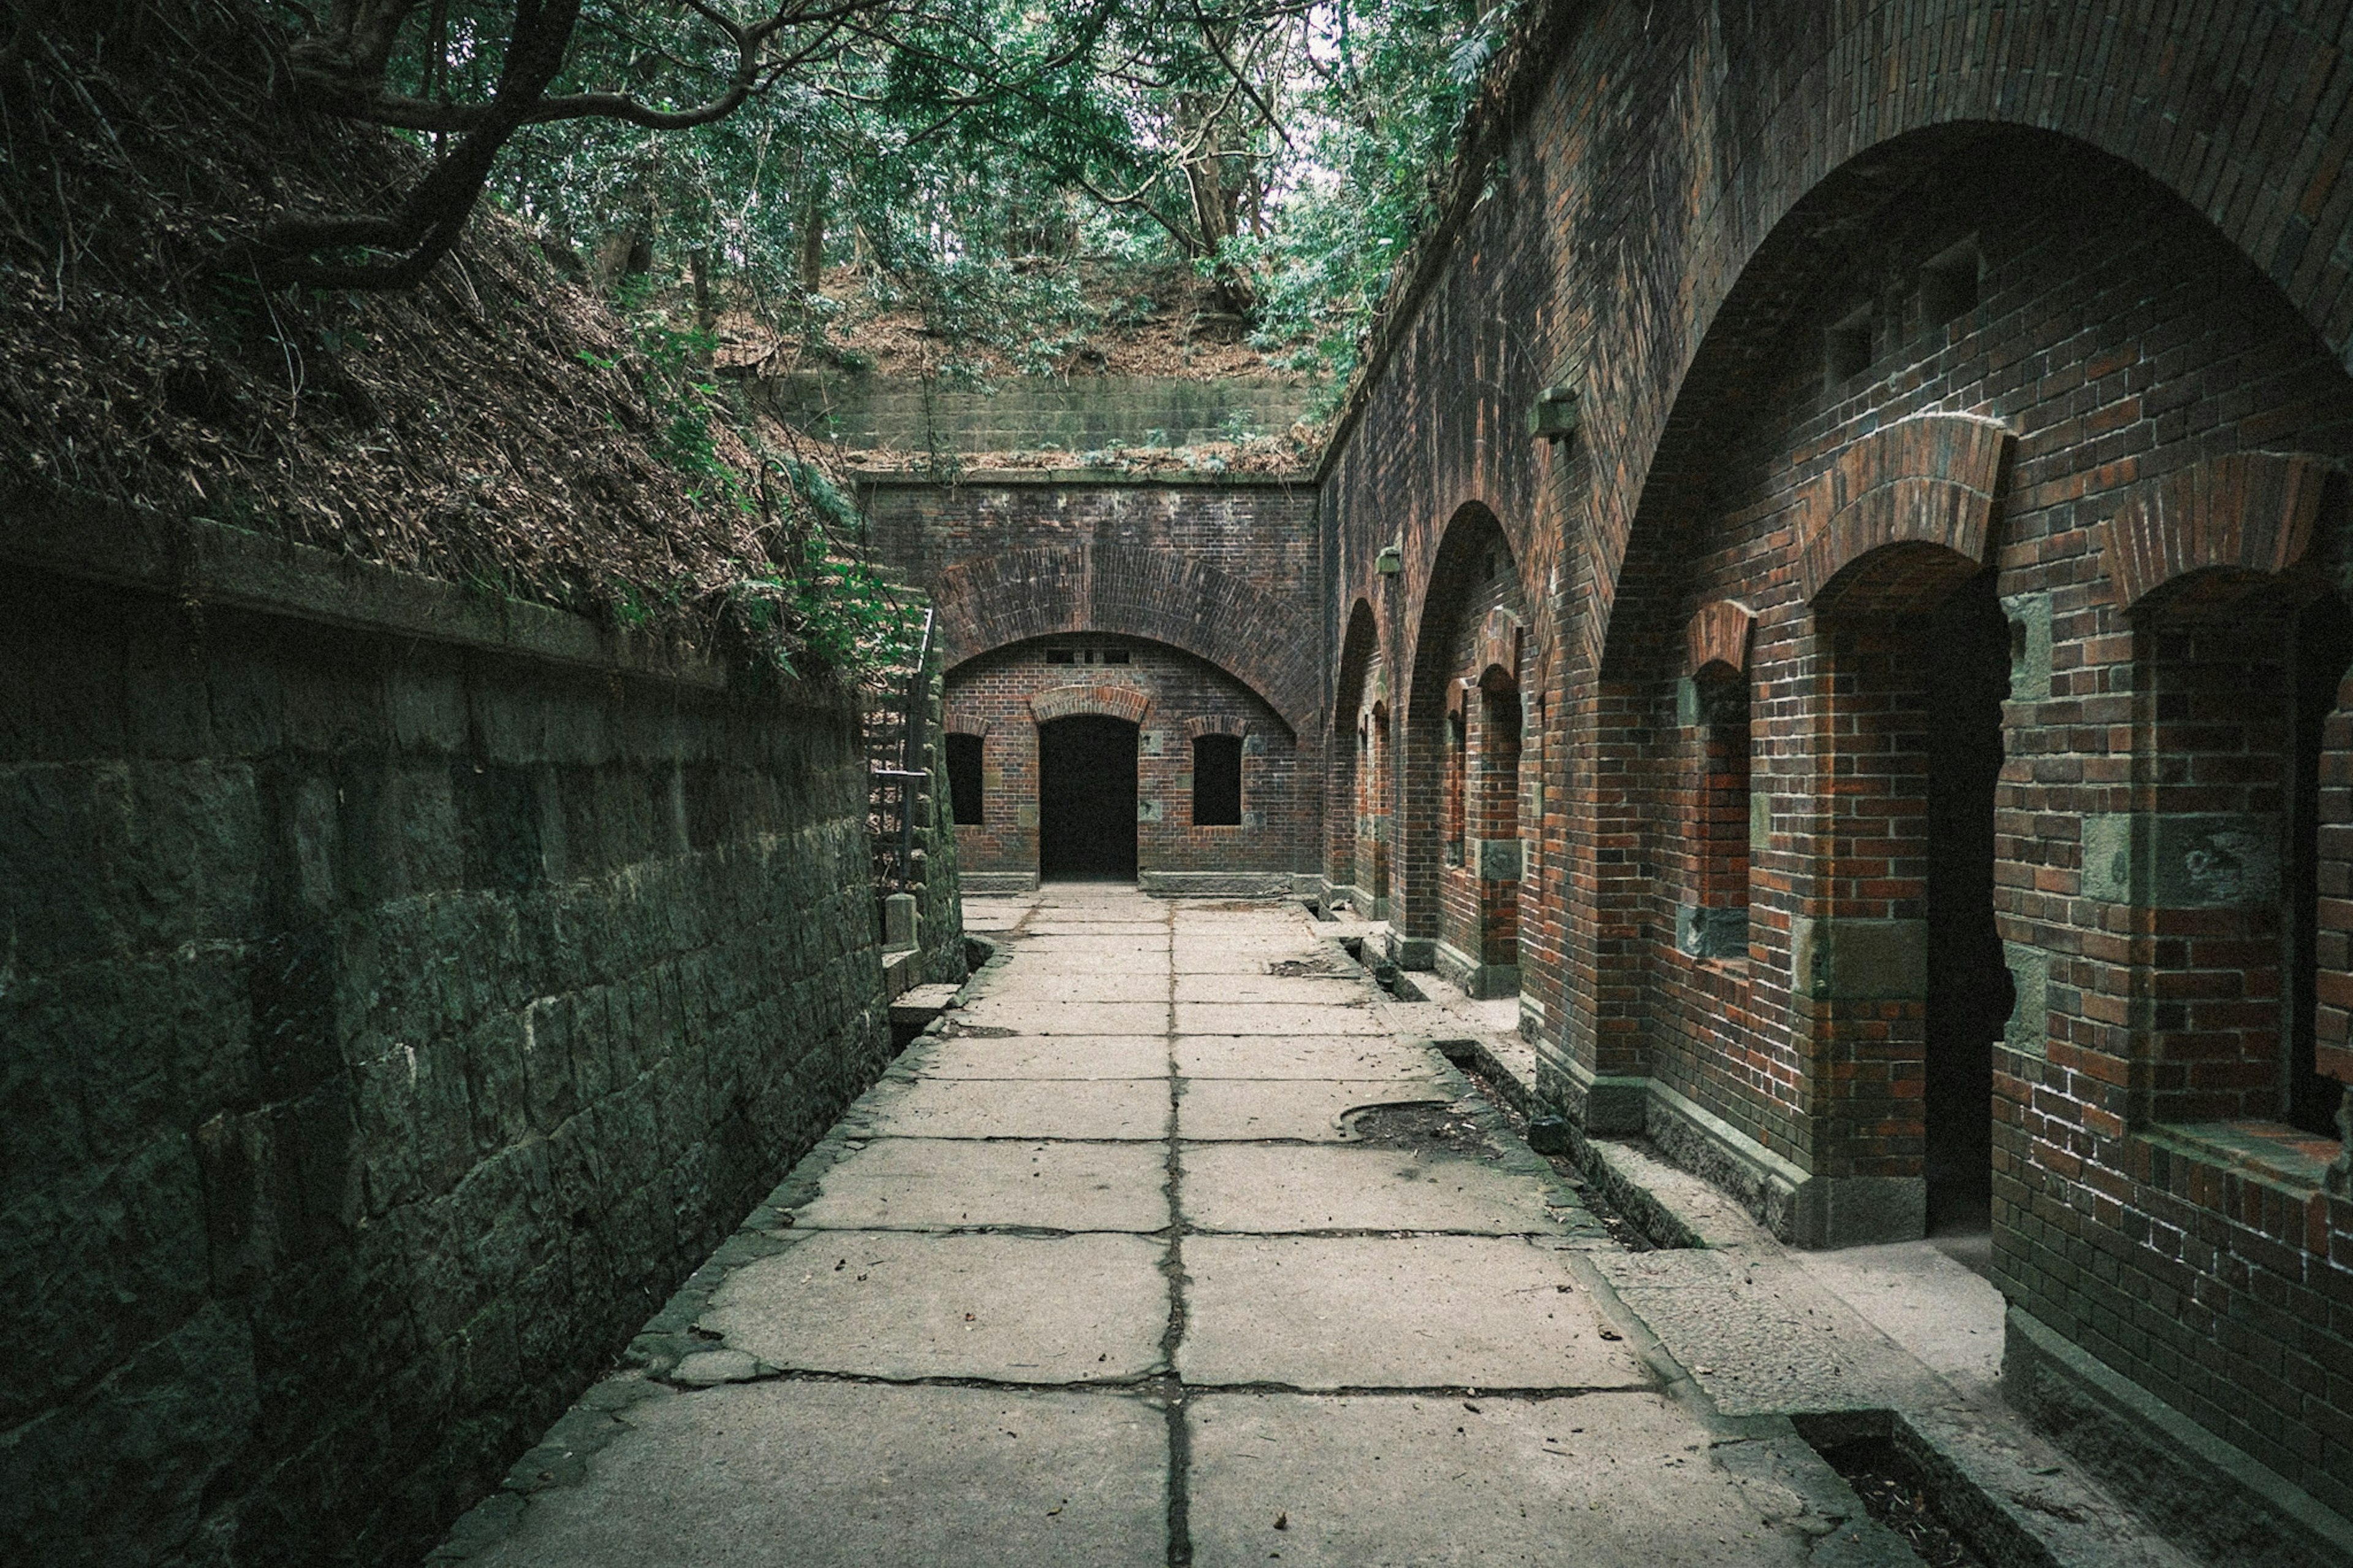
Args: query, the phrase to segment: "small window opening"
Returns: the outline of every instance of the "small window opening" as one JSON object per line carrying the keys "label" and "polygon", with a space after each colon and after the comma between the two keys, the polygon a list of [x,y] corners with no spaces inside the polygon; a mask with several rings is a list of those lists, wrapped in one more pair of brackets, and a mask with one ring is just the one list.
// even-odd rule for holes
{"label": "small window opening", "polygon": [[1223,735],[1202,735],[1194,740],[1194,778],[1192,820],[1195,826],[1241,825],[1241,737]]}
{"label": "small window opening", "polygon": [[1050,665],[1071,665],[1076,663],[1076,651],[1070,648],[1048,648],[1045,657],[1046,662]]}
{"label": "small window opening", "polygon": [[1832,326],[1825,334],[1825,353],[1828,380],[1834,384],[1842,383],[1868,368],[1873,359],[1873,311],[1866,305]]}
{"label": "small window opening", "polygon": [[945,737],[953,822],[958,826],[979,826],[984,824],[983,786],[983,738],[976,734],[950,733]]}
{"label": "small window opening", "polygon": [[1923,267],[1921,283],[1922,301],[1927,326],[1933,330],[1946,325],[1974,309],[1979,301],[1981,262],[1974,238],[1950,249]]}
{"label": "small window opening", "polygon": [[1448,866],[1464,865],[1467,805],[1467,732],[1462,714],[1450,714],[1447,721],[1448,748],[1445,781],[1445,858]]}
{"label": "small window opening", "polygon": [[1103,660],[1105,664],[1127,665],[1132,663],[1132,655],[1129,649],[1108,649],[1103,652]]}
{"label": "small window opening", "polygon": [[1686,952],[1698,958],[1737,961],[1746,958],[1749,860],[1750,753],[1749,694],[1746,677],[1715,664],[1695,679],[1700,724],[1698,815],[1694,836],[1699,875],[1696,903],[1680,938]]}

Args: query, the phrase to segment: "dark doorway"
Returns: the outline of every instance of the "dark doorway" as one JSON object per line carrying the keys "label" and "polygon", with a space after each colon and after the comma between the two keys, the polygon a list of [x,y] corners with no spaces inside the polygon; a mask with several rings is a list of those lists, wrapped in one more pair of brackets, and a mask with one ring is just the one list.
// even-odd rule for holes
{"label": "dark doorway", "polygon": [[1990,570],[1973,578],[1938,607],[1925,628],[1926,749],[1928,764],[1927,921],[1929,925],[1925,1102],[1928,1226],[1931,1235],[1983,1229],[1990,1220],[1993,1044],[2002,1036],[2015,999],[1994,917],[1995,795],[2002,759],[2001,707],[2010,684],[2010,632]]}
{"label": "dark doorway", "polygon": [[1039,872],[1042,879],[1111,879],[1133,880],[1136,876],[1137,725],[1109,717],[1082,716],[1051,721],[1039,727]]}
{"label": "dark doorway", "polygon": [[984,742],[981,736],[964,733],[949,733],[945,739],[953,823],[958,826],[985,826],[983,785],[984,769]]}

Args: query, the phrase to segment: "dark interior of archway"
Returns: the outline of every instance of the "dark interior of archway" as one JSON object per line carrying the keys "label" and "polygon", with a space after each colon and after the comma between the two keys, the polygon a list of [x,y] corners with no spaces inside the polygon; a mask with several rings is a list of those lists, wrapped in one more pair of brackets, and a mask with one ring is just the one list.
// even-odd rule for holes
{"label": "dark interior of archway", "polygon": [[2353,667],[2353,614],[2337,595],[2327,592],[2297,614],[2295,635],[2295,772],[2290,804],[2290,865],[2288,868],[2288,992],[2284,1047],[2287,1053],[2285,1120],[2301,1130],[2323,1136],[2337,1135],[2336,1118],[2343,1087],[2317,1073],[2315,1061],[2319,879],[2317,805],[2325,727],[2348,667]]}
{"label": "dark interior of archway", "polygon": [[1995,791],[2002,759],[2001,709],[2010,684],[2010,626],[1996,596],[1993,572],[1975,576],[1944,601],[1924,627],[1928,802],[1927,915],[1929,933],[1926,1041],[1926,1164],[1930,1234],[1980,1230],[1990,1223],[1993,1047],[2013,1006],[2014,994],[1994,920]]}
{"label": "dark interior of archway", "polygon": [[1115,718],[1080,716],[1050,721],[1039,729],[1039,869],[1041,879],[1133,879],[1136,877],[1137,725]]}

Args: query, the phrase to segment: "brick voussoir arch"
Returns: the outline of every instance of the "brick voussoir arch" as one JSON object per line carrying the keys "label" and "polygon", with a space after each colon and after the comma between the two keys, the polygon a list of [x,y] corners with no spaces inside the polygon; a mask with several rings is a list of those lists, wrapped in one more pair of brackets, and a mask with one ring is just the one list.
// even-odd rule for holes
{"label": "brick voussoir arch", "polygon": [[1757,616],[1748,605],[1733,599],[1719,599],[1706,604],[1694,613],[1685,629],[1688,673],[1696,676],[1715,665],[1736,675],[1746,672],[1750,638]]}
{"label": "brick voussoir arch", "polygon": [[1931,546],[1945,558],[1929,570],[1936,577],[1967,575],[1985,560],[2001,476],[2014,440],[2007,427],[1993,420],[1966,415],[1928,414],[1896,421],[1850,443],[1811,487],[1801,528],[1797,574],[1801,595],[1819,610],[1830,607],[1853,582],[1850,568],[1889,546]]}
{"label": "brick voussoir arch", "polygon": [[2122,610],[2135,610],[2193,575],[2214,573],[2279,575],[2302,563],[2311,549],[2331,464],[2311,454],[2248,452],[2213,458],[2135,486],[2101,530],[2101,548],[2110,602]]}
{"label": "brick voussoir arch", "polygon": [[1318,731],[1321,670],[1314,638],[1296,635],[1294,608],[1215,566],[1170,551],[1112,544],[1089,543],[1015,551],[965,563],[941,574],[932,587],[941,638],[951,666],[1012,643],[1041,637],[1083,633],[1137,637],[1175,647],[1224,669],[1257,692],[1298,736]]}
{"label": "brick voussoir arch", "polygon": [[1135,688],[1106,684],[1082,684],[1053,688],[1033,694],[1028,702],[1035,721],[1041,724],[1060,719],[1077,716],[1108,717],[1140,725],[1150,706],[1151,695]]}

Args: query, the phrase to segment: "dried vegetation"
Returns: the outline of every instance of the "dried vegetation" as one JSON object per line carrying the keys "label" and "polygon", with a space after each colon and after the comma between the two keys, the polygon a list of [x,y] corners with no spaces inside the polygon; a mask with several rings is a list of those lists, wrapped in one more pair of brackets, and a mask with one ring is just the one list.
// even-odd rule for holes
{"label": "dried vegetation", "polygon": [[419,289],[393,294],[267,289],[216,264],[233,238],[275,211],[364,206],[413,171],[423,151],[381,132],[310,114],[284,100],[281,44],[248,0],[197,0],[188,5],[120,5],[97,23],[27,31],[0,53],[0,485],[95,491],[168,515],[203,517],[590,615],[602,622],[707,646],[728,641],[800,668],[845,661],[846,638],[808,637],[811,605],[843,575],[828,544],[817,468],[750,450],[727,420],[706,417],[696,365],[649,358],[646,341],[551,267],[530,233],[485,206],[456,251]]}

